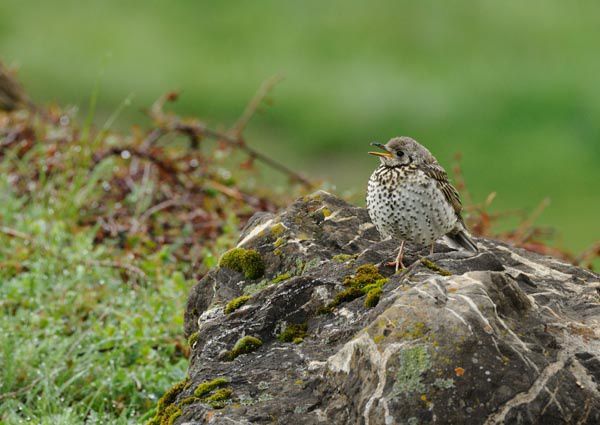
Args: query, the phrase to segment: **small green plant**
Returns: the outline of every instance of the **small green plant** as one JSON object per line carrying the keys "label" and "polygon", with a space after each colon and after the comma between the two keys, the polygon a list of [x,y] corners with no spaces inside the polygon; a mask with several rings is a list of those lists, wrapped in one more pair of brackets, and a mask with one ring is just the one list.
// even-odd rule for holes
{"label": "small green plant", "polygon": [[231,388],[222,388],[217,390],[212,394],[210,396],[206,397],[202,400],[210,405],[214,408],[220,408],[224,407],[226,400],[230,399],[233,392]]}
{"label": "small green plant", "polygon": [[344,285],[348,287],[335,295],[333,300],[328,304],[320,309],[320,314],[326,314],[331,312],[336,307],[342,303],[351,301],[367,294],[365,301],[365,307],[372,308],[378,303],[382,293],[382,287],[389,280],[381,275],[376,267],[372,264],[366,264],[357,268],[355,274],[348,276],[344,279]]}
{"label": "small green plant", "polygon": [[452,274],[451,272],[447,270],[442,268],[430,260],[426,258],[422,258],[421,260],[421,264],[427,268],[443,276],[451,276]]}
{"label": "small green plant", "polygon": [[251,297],[247,295],[243,295],[241,296],[233,299],[229,302],[227,304],[224,309],[224,314],[229,314],[244,305],[247,301],[251,299]]}
{"label": "small green plant", "polygon": [[277,337],[281,342],[290,342],[299,343],[303,341],[307,334],[307,323],[301,324],[287,324],[285,328]]}
{"label": "small green plant", "polygon": [[235,270],[244,274],[245,278],[254,280],[259,278],[264,275],[265,267],[262,257],[256,250],[250,250],[242,248],[235,248],[226,252],[221,258],[219,262],[219,266],[228,268]]}
{"label": "small green plant", "polygon": [[212,392],[212,391],[216,389],[224,386],[229,383],[229,379],[224,377],[220,377],[209,381],[205,381],[199,384],[196,388],[194,392],[194,396],[201,398]]}
{"label": "small green plant", "polygon": [[262,342],[259,338],[251,336],[244,336],[236,342],[234,346],[227,354],[227,359],[232,360],[236,358],[240,355],[249,353],[257,349],[262,346]]}
{"label": "small green plant", "polygon": [[370,308],[375,307],[378,303],[380,299],[382,292],[382,291],[381,287],[377,287],[372,289],[368,291],[364,303],[365,307]]}

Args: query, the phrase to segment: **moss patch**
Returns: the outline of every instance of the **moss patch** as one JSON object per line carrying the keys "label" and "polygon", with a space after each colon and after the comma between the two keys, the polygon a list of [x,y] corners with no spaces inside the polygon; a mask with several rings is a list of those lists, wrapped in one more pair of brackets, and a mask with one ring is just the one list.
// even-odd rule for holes
{"label": "moss patch", "polygon": [[270,231],[273,236],[277,238],[281,236],[284,232],[286,228],[282,223],[277,223],[270,228]]}
{"label": "moss patch", "polygon": [[301,343],[307,334],[307,323],[301,324],[287,324],[286,328],[276,337],[282,342],[288,342]]}
{"label": "moss patch", "polygon": [[223,377],[221,377],[209,381],[205,381],[199,384],[196,388],[194,392],[195,397],[201,398],[212,392],[212,391],[216,389],[224,386],[228,384],[229,380]]}
{"label": "moss patch", "polygon": [[343,263],[347,261],[353,260],[357,257],[356,255],[346,254],[339,254],[332,257],[333,261],[340,263]]}
{"label": "moss patch", "polygon": [[427,268],[443,276],[451,276],[452,274],[451,272],[447,270],[440,267],[436,264],[430,260],[426,258],[422,258],[421,260],[421,264],[422,264]]}
{"label": "moss patch", "polygon": [[193,333],[188,337],[188,343],[190,347],[194,347],[193,346],[197,341],[199,337],[199,333],[198,331]]}
{"label": "moss patch", "polygon": [[194,392],[194,396],[184,399],[180,404],[180,406],[186,405],[197,401],[205,403],[216,409],[223,408],[227,400],[230,399],[233,392],[231,388],[225,387],[229,382],[228,378],[221,377],[209,381],[205,381],[198,385]]}
{"label": "moss patch", "polygon": [[265,267],[262,257],[257,251],[240,248],[235,248],[228,251],[223,255],[219,261],[219,266],[235,270],[244,274],[245,278],[250,279],[257,279],[264,275]]}
{"label": "moss patch", "polygon": [[427,334],[431,330],[425,323],[421,322],[416,322],[410,326],[410,327],[400,334],[400,338],[404,339],[408,339],[412,340],[421,338]]}
{"label": "moss patch", "polygon": [[222,388],[217,390],[209,396],[201,400],[210,405],[214,408],[223,408],[226,400],[230,399],[233,392],[231,388]]}
{"label": "moss patch", "polygon": [[365,306],[372,307],[377,304],[381,296],[383,284],[387,283],[388,279],[381,275],[376,267],[372,264],[366,264],[357,268],[355,275],[347,276],[344,280],[344,285],[349,287],[348,288],[336,294],[332,302],[320,309],[319,313],[327,313],[331,312],[333,308],[344,302],[348,302],[367,294],[371,294],[365,301]]}
{"label": "moss patch", "polygon": [[375,307],[378,303],[380,299],[382,292],[381,286],[370,290],[367,293],[364,303],[365,307],[370,308]]}
{"label": "moss patch", "polygon": [[227,359],[232,360],[240,355],[252,352],[262,346],[262,341],[258,338],[251,336],[245,336],[238,340],[234,346],[227,354]]}
{"label": "moss patch", "polygon": [[288,280],[292,276],[291,273],[287,272],[285,273],[283,273],[276,276],[272,281],[274,284],[278,283],[282,281]]}
{"label": "moss patch", "polygon": [[174,385],[168,390],[165,393],[158,401],[155,416],[148,421],[145,425],[153,425],[172,424],[176,418],[182,414],[181,409],[176,405],[174,403],[177,397],[186,387],[188,383],[187,379]]}
{"label": "moss patch", "polygon": [[344,280],[344,285],[354,287],[363,288],[368,285],[373,284],[380,280],[385,280],[387,283],[387,279],[384,276],[380,274],[376,266],[372,264],[366,264],[357,268],[356,273],[352,276],[347,276]]}
{"label": "moss patch", "polygon": [[236,310],[247,302],[251,297],[247,295],[244,295],[233,299],[229,302],[227,304],[224,309],[224,313],[226,314],[230,314],[232,312]]}

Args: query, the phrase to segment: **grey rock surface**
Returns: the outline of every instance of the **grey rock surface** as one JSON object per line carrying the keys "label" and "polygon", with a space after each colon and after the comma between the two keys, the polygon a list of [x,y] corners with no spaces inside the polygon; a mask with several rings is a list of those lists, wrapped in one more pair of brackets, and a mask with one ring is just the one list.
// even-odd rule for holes
{"label": "grey rock surface", "polygon": [[[265,277],[252,281],[245,280],[243,274],[226,268],[213,269],[191,290],[185,318],[185,333],[193,336],[188,383],[174,401],[182,409],[176,424],[471,424],[600,424],[600,277],[592,272],[495,241],[476,239],[481,251],[475,256],[437,243],[434,255],[408,247],[404,260],[409,270],[396,275],[385,263],[394,259],[396,247],[392,241],[381,241],[366,212],[322,191],[299,200],[278,215],[263,214],[252,219],[241,235],[239,247],[258,250],[266,265]],[[343,282],[363,264],[374,264],[387,279],[377,306],[365,308],[365,296],[324,309],[346,287]],[[232,392],[222,406],[213,406],[192,394],[199,384],[223,376]],[[224,355],[243,335],[258,337],[264,345],[231,361]],[[282,342],[277,337],[289,324],[306,324],[306,335],[300,343]],[[223,312],[228,301],[246,293],[252,297],[230,315]],[[425,256],[440,269],[420,260]]]}

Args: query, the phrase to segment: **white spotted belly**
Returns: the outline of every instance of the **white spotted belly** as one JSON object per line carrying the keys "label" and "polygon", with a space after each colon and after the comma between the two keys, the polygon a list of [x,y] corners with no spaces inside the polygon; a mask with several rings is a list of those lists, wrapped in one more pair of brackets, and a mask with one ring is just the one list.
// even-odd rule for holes
{"label": "white spotted belly", "polygon": [[399,173],[394,177],[373,173],[369,182],[367,194],[367,208],[372,221],[383,236],[425,245],[430,244],[455,228],[457,221],[457,216],[452,206],[447,201],[435,181],[419,170],[409,174],[391,169],[390,173]]}

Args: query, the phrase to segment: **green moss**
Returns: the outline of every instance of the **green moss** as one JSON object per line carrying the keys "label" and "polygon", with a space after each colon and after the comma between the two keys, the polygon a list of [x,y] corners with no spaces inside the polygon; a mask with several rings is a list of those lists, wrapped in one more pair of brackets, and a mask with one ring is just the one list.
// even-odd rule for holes
{"label": "green moss", "polygon": [[146,425],[153,425],[172,424],[177,417],[181,415],[181,409],[174,404],[177,397],[186,387],[188,383],[187,379],[174,385],[168,390],[165,393],[158,401],[155,416],[148,421]]}
{"label": "green moss", "polygon": [[401,350],[399,356],[399,365],[398,370],[393,388],[394,393],[398,395],[405,393],[417,392],[422,393],[426,391],[425,386],[421,379],[421,375],[431,367],[431,358],[425,346],[416,346]]}
{"label": "green moss", "polygon": [[199,398],[194,396],[190,396],[185,398],[179,402],[179,406],[182,407],[196,402],[202,400]]}
{"label": "green moss", "polygon": [[176,419],[180,416],[181,416],[182,412],[181,408],[174,404],[172,404],[166,408],[163,416],[160,423],[162,425],[173,425]]}
{"label": "green moss", "polygon": [[356,255],[346,254],[339,254],[332,257],[333,261],[340,263],[343,263],[350,260],[354,260],[356,257]]}
{"label": "green moss", "polygon": [[217,390],[211,395],[201,400],[210,405],[214,408],[223,408],[226,400],[230,399],[233,392],[231,388],[222,388]]}
{"label": "green moss", "polygon": [[388,279],[381,275],[376,267],[372,264],[366,264],[357,268],[354,275],[348,276],[344,279],[344,283],[348,288],[336,294],[332,302],[320,309],[319,313],[328,313],[335,307],[344,302],[351,301],[364,295],[370,293],[365,302],[365,307],[372,307],[377,304],[381,296],[383,284],[387,283]]}
{"label": "green moss", "polygon": [[175,401],[177,396],[183,391],[187,383],[187,379],[175,384],[168,390],[165,393],[159,400],[157,404],[157,414],[164,410]]}
{"label": "green moss", "polygon": [[416,322],[410,326],[410,327],[400,334],[400,338],[405,339],[410,339],[412,340],[421,338],[427,334],[431,330],[425,323],[421,322]]}
{"label": "green moss", "polygon": [[284,232],[286,228],[282,223],[278,223],[274,225],[270,228],[270,230],[272,235],[277,238],[281,236]]}
{"label": "green moss", "polygon": [[280,256],[284,253],[279,249],[275,249],[273,252],[273,254],[277,256]]}
{"label": "green moss", "polygon": [[296,339],[300,339],[302,343],[303,338],[307,336],[307,323],[301,324],[288,324],[282,332],[277,337],[280,341],[285,342],[295,342]]}
{"label": "green moss", "polygon": [[286,239],[279,237],[273,244],[275,248],[277,248],[284,244]]}
{"label": "green moss", "polygon": [[335,296],[333,301],[330,304],[331,307],[335,307],[344,302],[348,302],[360,297],[365,294],[361,288],[351,287],[340,292]]}
{"label": "green moss", "polygon": [[227,304],[224,309],[224,313],[226,314],[230,314],[232,312],[236,310],[247,302],[251,297],[247,295],[243,295],[241,296],[233,299],[229,302]]}
{"label": "green moss", "polygon": [[357,268],[356,273],[352,276],[347,276],[344,281],[344,284],[348,286],[362,288],[367,285],[375,283],[380,280],[387,278],[380,274],[376,266],[372,264],[366,264]]}
{"label": "green moss", "polygon": [[227,357],[230,361],[234,359],[240,355],[252,352],[262,346],[262,341],[258,338],[251,336],[245,336],[238,340],[232,349],[228,352]]}
{"label": "green moss", "polygon": [[304,338],[302,337],[298,337],[294,338],[292,342],[295,344],[301,344],[304,340]]}
{"label": "green moss", "polygon": [[280,274],[273,279],[272,282],[275,283],[275,284],[288,279],[292,276],[291,273],[287,272],[285,273]]}
{"label": "green moss", "polygon": [[228,384],[229,380],[225,377],[221,377],[209,381],[205,381],[199,384],[196,388],[194,392],[194,396],[201,398],[208,394],[212,391],[220,387],[222,387]]}
{"label": "green moss", "polygon": [[274,284],[273,281],[267,280],[269,279],[265,279],[255,284],[246,285],[243,290],[245,296],[246,295],[253,295]]}
{"label": "green moss", "polygon": [[370,308],[375,307],[378,303],[380,299],[382,293],[382,289],[379,287],[371,289],[367,293],[367,295],[364,302],[365,307]]}
{"label": "green moss", "polygon": [[422,264],[427,268],[443,276],[451,276],[452,274],[451,272],[447,270],[440,267],[436,264],[430,260],[426,258],[422,258],[421,260],[421,264]]}
{"label": "green moss", "polygon": [[190,347],[194,347],[193,346],[197,341],[199,337],[199,332],[193,332],[188,338],[188,343]]}
{"label": "green moss", "polygon": [[223,255],[219,261],[219,266],[229,268],[237,271],[243,273],[247,279],[256,279],[264,275],[265,266],[261,256],[257,251],[240,248],[235,248],[228,251]]}
{"label": "green moss", "polygon": [[324,217],[326,218],[332,215],[330,208],[325,207],[321,209],[321,213],[322,212]]}

